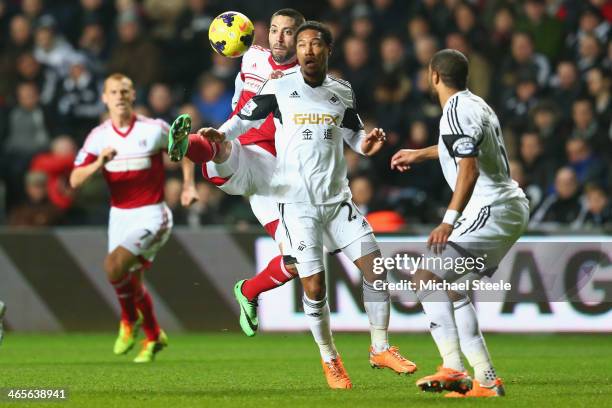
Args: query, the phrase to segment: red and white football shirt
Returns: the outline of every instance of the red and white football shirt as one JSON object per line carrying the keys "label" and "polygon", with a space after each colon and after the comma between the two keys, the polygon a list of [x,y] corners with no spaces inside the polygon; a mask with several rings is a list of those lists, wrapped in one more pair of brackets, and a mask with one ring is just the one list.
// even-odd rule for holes
{"label": "red and white football shirt", "polygon": [[104,148],[111,147],[117,151],[117,155],[103,167],[103,175],[109,187],[111,195],[111,206],[124,209],[135,208],[162,202],[164,198],[164,171],[162,153],[167,147],[169,126],[166,122],[160,119],[152,119],[135,114],[128,129],[121,130],[116,128],[109,119],[91,131],[75,160],[75,167],[85,166],[95,161]]}
{"label": "red and white football shirt", "polygon": [[[232,116],[238,113],[242,108],[252,97],[258,93],[264,83],[276,72],[290,72],[296,69],[297,65],[297,61],[283,65],[277,64],[272,57],[271,50],[254,45],[249,48],[242,58],[241,69],[239,76],[242,82],[242,88],[236,105],[232,113]],[[276,155],[274,140],[275,126],[271,114],[259,129],[254,128],[239,137],[238,139],[242,145],[256,144],[273,154]]]}

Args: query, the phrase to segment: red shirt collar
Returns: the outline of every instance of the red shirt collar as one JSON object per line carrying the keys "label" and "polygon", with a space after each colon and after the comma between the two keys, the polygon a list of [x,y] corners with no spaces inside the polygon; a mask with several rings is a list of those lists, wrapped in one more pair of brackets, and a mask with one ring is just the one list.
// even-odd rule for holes
{"label": "red shirt collar", "polygon": [[297,65],[297,59],[293,62],[282,65],[277,64],[272,57],[272,54],[270,53],[268,60],[269,63],[274,70],[285,70],[293,67]]}
{"label": "red shirt collar", "polygon": [[131,120],[131,122],[128,128],[125,132],[120,131],[119,129],[115,127],[111,119],[111,124],[113,129],[116,133],[122,137],[127,137],[133,128],[135,124],[137,118],[135,114],[133,114]]}

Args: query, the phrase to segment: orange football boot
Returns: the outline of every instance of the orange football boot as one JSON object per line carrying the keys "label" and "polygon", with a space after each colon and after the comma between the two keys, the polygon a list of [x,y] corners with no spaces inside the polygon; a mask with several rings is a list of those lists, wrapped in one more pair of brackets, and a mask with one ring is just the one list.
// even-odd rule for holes
{"label": "orange football boot", "polygon": [[370,354],[369,361],[372,368],[390,368],[398,374],[413,374],[417,369],[416,364],[402,356],[399,352],[399,347],[393,346],[382,352],[376,353],[372,347],[370,347]]}
{"label": "orange football boot", "polygon": [[347,389],[352,388],[352,383],[345,368],[344,367],[339,354],[335,359],[333,359],[329,362],[322,361],[323,370],[328,384],[330,388],[335,389]]}
{"label": "orange football boot", "polygon": [[450,368],[438,367],[438,370],[435,374],[427,376],[417,380],[416,384],[422,391],[433,392],[440,392],[444,390],[449,391],[455,391],[459,393],[466,393],[472,388],[472,380],[467,374],[467,372],[458,371]]}
{"label": "orange football boot", "polygon": [[498,377],[491,386],[483,386],[476,380],[473,381],[473,385],[471,390],[464,394],[457,392],[452,392],[447,394],[446,397],[454,398],[477,397],[475,398],[490,397],[498,397],[505,396],[505,391],[502,380]]}

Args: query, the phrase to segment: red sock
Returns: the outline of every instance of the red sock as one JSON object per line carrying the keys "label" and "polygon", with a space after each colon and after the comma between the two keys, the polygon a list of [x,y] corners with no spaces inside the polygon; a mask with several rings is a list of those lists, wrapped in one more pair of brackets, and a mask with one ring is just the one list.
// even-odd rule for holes
{"label": "red sock", "polygon": [[202,164],[208,162],[214,158],[219,149],[219,145],[216,143],[212,143],[207,139],[197,134],[189,134],[189,147],[187,151],[186,156],[193,162],[197,164]]}
{"label": "red sock", "polygon": [[134,286],[134,298],[137,309],[142,313],[143,319],[142,327],[148,340],[156,341],[158,338],[160,330],[154,311],[152,299],[150,295],[135,273],[132,277],[132,282]]}
{"label": "red sock", "polygon": [[123,277],[116,281],[111,281],[117,295],[121,308],[121,319],[128,322],[132,322],[136,321],[138,317],[134,297],[133,283],[129,274],[127,274]]}
{"label": "red sock", "polygon": [[268,265],[268,266],[255,276],[245,281],[242,287],[242,293],[249,300],[253,300],[262,293],[280,286],[296,277],[297,276],[287,271],[284,265],[283,256],[279,255],[271,260]]}

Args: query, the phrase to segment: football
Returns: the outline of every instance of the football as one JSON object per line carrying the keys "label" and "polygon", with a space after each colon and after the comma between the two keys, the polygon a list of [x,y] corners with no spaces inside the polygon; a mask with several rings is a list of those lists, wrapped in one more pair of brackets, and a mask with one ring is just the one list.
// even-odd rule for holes
{"label": "football", "polygon": [[241,13],[233,11],[229,11],[219,14],[213,21],[209,29],[209,40],[212,47],[216,52],[226,57],[235,58],[242,56],[249,48],[253,42],[254,32],[254,26],[250,19]]}

